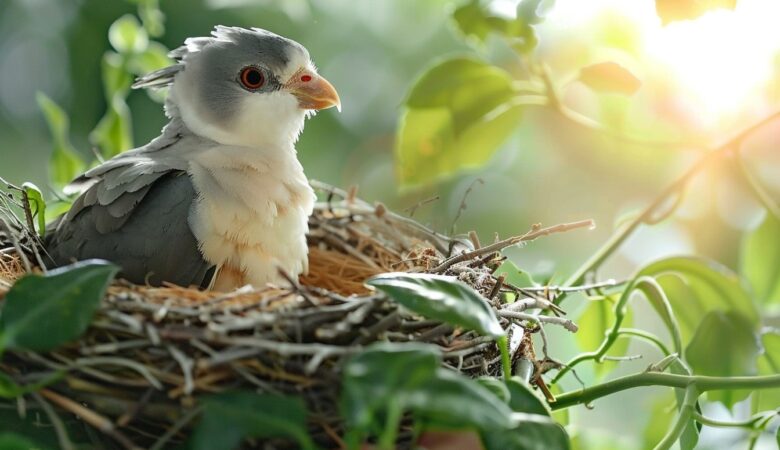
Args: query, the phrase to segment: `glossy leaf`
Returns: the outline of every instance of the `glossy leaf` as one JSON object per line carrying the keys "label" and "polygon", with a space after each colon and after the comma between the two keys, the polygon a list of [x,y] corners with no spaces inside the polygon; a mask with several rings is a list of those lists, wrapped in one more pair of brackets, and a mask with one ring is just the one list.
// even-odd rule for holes
{"label": "glossy leaf", "polygon": [[[754,324],[737,312],[709,311],[702,319],[701,323],[686,349],[685,356],[692,369],[694,374],[727,377],[753,375],[756,371],[756,365],[759,349],[754,332]],[[746,397],[746,393],[730,390],[708,392],[708,397],[712,400],[720,401],[730,408],[735,403]]]}
{"label": "glossy leaf", "polygon": [[560,425],[556,423],[524,423],[509,431],[502,430],[483,433],[482,437],[485,450],[567,450],[571,448],[570,440],[564,428]]}
{"label": "glossy leaf", "polygon": [[493,310],[478,292],[469,286],[451,277],[428,274],[398,273],[389,273],[370,278],[366,283],[378,289],[408,309],[430,319],[439,320],[470,330],[474,330],[483,335],[494,337],[502,337],[506,334],[498,321]]}
{"label": "glossy leaf", "polygon": [[551,416],[551,412],[547,404],[534,393],[525,382],[518,378],[514,377],[506,381],[506,386],[510,395],[508,405],[513,411],[527,413]]}
{"label": "glossy leaf", "polygon": [[0,348],[21,348],[36,351],[48,351],[80,336],[87,328],[109,284],[118,271],[117,267],[102,261],[93,260],[78,263],[52,271],[45,275],[29,274],[18,280],[8,292],[5,299],[0,317]]}
{"label": "glossy leaf", "polygon": [[30,182],[26,182],[21,185],[27,198],[33,217],[37,219],[38,232],[41,237],[45,236],[46,228],[46,204],[41,191],[36,185]]}
{"label": "glossy leaf", "polygon": [[416,82],[407,98],[399,129],[396,150],[398,173],[401,183],[406,186],[427,184],[465,169],[482,167],[516,128],[522,114],[522,108],[511,102],[515,96],[510,75],[506,72],[489,64],[469,58],[456,58],[441,62],[428,69]]}
{"label": "glossy leaf", "polygon": [[[612,297],[589,300],[587,306],[580,317],[575,321],[579,326],[579,330],[575,335],[575,339],[580,349],[587,352],[598,350],[605,337],[606,332],[612,328],[615,322],[614,308],[616,299]],[[630,341],[626,339],[619,338],[613,343],[607,355],[619,357],[626,355]],[[618,363],[614,361],[605,361],[594,365],[594,369],[597,376],[601,377],[616,367]],[[633,322],[631,311],[628,307],[626,315],[622,321],[621,328],[631,327]]]}
{"label": "glossy leaf", "polygon": [[128,14],[119,18],[110,26],[108,35],[109,41],[114,49],[120,53],[139,53],[145,50],[149,42],[147,32],[139,23],[135,16]]}
{"label": "glossy leaf", "polygon": [[595,91],[607,93],[616,93],[626,95],[633,95],[641,86],[641,81],[632,73],[624,67],[614,62],[603,62],[584,67],[580,71],[578,80]]}
{"label": "glossy leaf", "polygon": [[731,9],[733,10],[736,6],[737,0],[655,0],[656,11],[663,24],[667,24],[674,21],[694,19],[711,10],[720,8]]}
{"label": "glossy leaf", "polygon": [[248,392],[226,392],[208,398],[204,401],[202,418],[193,436],[191,448],[195,450],[226,449],[239,448],[242,440],[248,438],[286,437],[294,439],[302,449],[312,449],[316,448],[308,434],[306,422],[307,411],[304,403],[300,398],[271,394],[260,394]]}
{"label": "glossy leaf", "polygon": [[715,262],[693,257],[673,257],[652,263],[641,270],[640,276],[646,275],[655,277],[668,298],[680,328],[683,345],[688,342],[705,314],[710,311],[735,311],[740,313],[753,325],[758,324],[758,314],[739,277],[727,268]]}
{"label": "glossy leaf", "polygon": [[740,271],[750,284],[758,302],[764,304],[780,304],[780,220],[771,214],[766,214],[765,218],[758,228],[746,235],[742,245]]}
{"label": "glossy leaf", "polygon": [[53,142],[53,149],[49,164],[49,175],[53,185],[59,187],[63,186],[73,180],[81,173],[85,166],[84,162],[70,142],[69,133],[70,123],[68,115],[53,101],[43,93],[37,92],[36,99],[39,107],[43,113],[51,134]]}

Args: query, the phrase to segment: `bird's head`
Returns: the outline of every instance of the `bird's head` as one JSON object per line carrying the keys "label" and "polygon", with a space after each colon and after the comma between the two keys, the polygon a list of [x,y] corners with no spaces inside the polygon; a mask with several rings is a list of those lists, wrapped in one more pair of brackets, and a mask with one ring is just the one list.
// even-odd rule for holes
{"label": "bird's head", "polygon": [[290,144],[296,140],[303,127],[304,118],[318,110],[340,105],[338,94],[332,85],[317,73],[307,50],[298,43],[265,30],[217,26],[210,37],[188,38],[183,46],[171,52],[176,64],[141,78],[132,86],[137,88],[171,86],[166,108],[169,115],[180,117],[192,132],[226,145],[258,146]]}

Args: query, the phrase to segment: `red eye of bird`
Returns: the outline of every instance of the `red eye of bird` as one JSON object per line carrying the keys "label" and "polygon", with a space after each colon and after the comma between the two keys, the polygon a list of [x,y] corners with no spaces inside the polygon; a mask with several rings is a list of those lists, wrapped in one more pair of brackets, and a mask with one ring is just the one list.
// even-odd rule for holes
{"label": "red eye of bird", "polygon": [[311,81],[312,77],[309,75],[305,75],[301,76],[301,81],[303,82],[307,82]]}
{"label": "red eye of bird", "polygon": [[265,81],[265,77],[261,71],[257,68],[253,67],[247,67],[242,70],[240,76],[240,80],[244,87],[250,90],[254,90],[258,89],[264,85]]}

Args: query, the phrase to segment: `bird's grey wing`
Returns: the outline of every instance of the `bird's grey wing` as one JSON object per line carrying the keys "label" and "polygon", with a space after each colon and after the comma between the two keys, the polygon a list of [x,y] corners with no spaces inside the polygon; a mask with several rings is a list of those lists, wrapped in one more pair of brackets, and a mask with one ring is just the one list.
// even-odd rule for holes
{"label": "bird's grey wing", "polygon": [[119,265],[122,270],[120,276],[134,283],[158,285],[164,281],[183,286],[196,285],[205,287],[210,281],[213,271],[213,266],[204,260],[188,222],[191,206],[197,195],[189,176],[184,171],[170,170],[155,174],[152,181],[137,190],[131,191],[126,190],[117,196],[110,188],[111,198],[106,204],[100,200],[101,187],[107,180],[101,180],[87,190],[74,204],[75,213],[62,217],[52,235],[47,237],[46,248],[55,265],[64,265],[76,260],[99,258],[111,261]]}

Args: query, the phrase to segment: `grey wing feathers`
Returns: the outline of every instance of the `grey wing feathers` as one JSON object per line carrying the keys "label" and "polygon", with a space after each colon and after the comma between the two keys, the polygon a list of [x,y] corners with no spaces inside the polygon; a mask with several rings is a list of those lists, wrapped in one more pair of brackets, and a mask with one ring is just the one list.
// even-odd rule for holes
{"label": "grey wing feathers", "polygon": [[71,217],[61,218],[54,233],[47,237],[46,245],[48,254],[56,265],[64,265],[76,260],[99,258],[114,262],[122,268],[120,276],[134,283],[158,285],[164,281],[184,286],[194,285],[205,286],[209,283],[213,267],[204,260],[188,222],[192,202],[196,199],[196,192],[189,177],[185,172],[173,170],[161,174],[150,184],[134,192],[126,192],[108,205],[97,203],[83,207]]}

